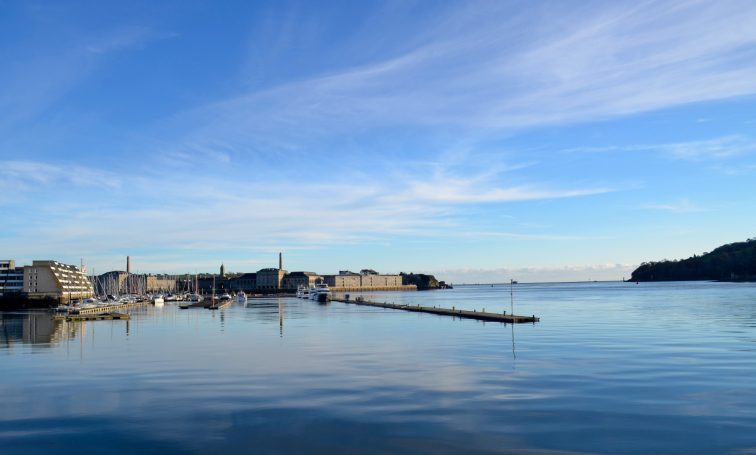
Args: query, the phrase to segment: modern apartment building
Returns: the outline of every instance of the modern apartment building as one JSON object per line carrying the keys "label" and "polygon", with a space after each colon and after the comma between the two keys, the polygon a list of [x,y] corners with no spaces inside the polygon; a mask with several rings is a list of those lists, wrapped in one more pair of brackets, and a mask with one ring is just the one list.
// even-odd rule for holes
{"label": "modern apartment building", "polygon": [[7,294],[21,293],[23,290],[23,285],[24,271],[23,267],[16,267],[15,260],[0,260],[0,296]]}
{"label": "modern apartment building", "polygon": [[24,266],[23,291],[28,297],[33,299],[52,298],[64,301],[93,297],[93,286],[85,273],[76,266],[64,264],[50,260],[33,261],[32,266]]}

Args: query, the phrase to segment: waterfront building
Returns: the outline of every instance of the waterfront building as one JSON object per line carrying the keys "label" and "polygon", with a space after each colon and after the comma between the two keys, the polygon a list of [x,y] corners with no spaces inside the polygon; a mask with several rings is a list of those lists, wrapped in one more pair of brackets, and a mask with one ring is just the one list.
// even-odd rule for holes
{"label": "waterfront building", "polygon": [[23,279],[24,275],[23,271],[23,267],[16,267],[15,260],[0,260],[0,296],[7,294],[17,294],[23,292]]}
{"label": "waterfront building", "polygon": [[30,298],[35,299],[52,298],[65,301],[92,297],[94,293],[92,284],[83,270],[73,265],[64,264],[51,260],[34,260],[31,266],[24,266],[23,292]]}
{"label": "waterfront building", "polygon": [[201,292],[205,294],[209,294],[213,292],[214,289],[217,292],[222,291],[226,291],[230,290],[231,279],[227,277],[221,277],[218,275],[209,274],[209,275],[200,276],[197,280],[198,285]]}
{"label": "waterfront building", "polygon": [[279,268],[267,268],[259,270],[256,274],[256,290],[267,291],[279,291],[285,288],[283,281],[287,273],[283,268],[283,262],[282,253],[279,252]]}
{"label": "waterfront building", "polygon": [[111,271],[101,274],[95,278],[94,288],[96,293],[102,295],[116,295],[128,293],[127,278],[129,276],[127,272],[123,271]]}
{"label": "waterfront building", "polygon": [[405,290],[416,289],[415,285],[402,285],[402,275],[386,275],[380,274],[371,269],[363,269],[360,274],[349,271],[340,271],[338,275],[325,275],[324,278],[329,287],[340,291],[351,290]]}
{"label": "waterfront building", "polygon": [[344,288],[353,289],[360,288],[361,286],[360,274],[349,271],[339,271],[339,275],[325,275],[324,278],[326,283],[332,288]]}
{"label": "waterfront building", "polygon": [[256,273],[245,273],[234,278],[229,281],[229,289],[234,291],[253,292],[256,288]]}
{"label": "waterfront building", "polygon": [[364,288],[393,288],[402,286],[402,277],[398,275],[365,274],[360,276],[361,286]]}
{"label": "waterfront building", "polygon": [[282,269],[271,268],[260,269],[256,274],[256,289],[266,291],[277,291],[282,289],[283,281],[286,271]]}
{"label": "waterfront building", "polygon": [[147,275],[145,279],[146,287],[146,292],[150,293],[157,292],[175,292],[177,288],[177,281],[174,276],[164,275]]}
{"label": "waterfront building", "polygon": [[315,285],[322,277],[315,272],[298,271],[286,274],[283,279],[282,288],[288,290],[295,290],[302,286],[308,288]]}

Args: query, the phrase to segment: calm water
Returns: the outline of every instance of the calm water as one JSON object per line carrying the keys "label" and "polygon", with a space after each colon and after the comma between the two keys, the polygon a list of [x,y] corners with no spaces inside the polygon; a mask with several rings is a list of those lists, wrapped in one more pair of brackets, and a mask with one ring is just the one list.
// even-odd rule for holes
{"label": "calm water", "polygon": [[[622,283],[515,285],[515,313],[540,315],[541,323],[514,326],[333,303],[326,305],[290,298],[253,300],[247,307],[235,306],[224,311],[180,310],[173,306],[135,310],[130,321],[101,321],[85,323],[53,323],[47,315],[0,313],[0,453],[218,452],[293,453],[462,453],[756,453],[756,285],[721,283],[628,284]],[[504,311],[510,308],[509,286],[475,286],[445,291],[365,295],[375,300]]]}

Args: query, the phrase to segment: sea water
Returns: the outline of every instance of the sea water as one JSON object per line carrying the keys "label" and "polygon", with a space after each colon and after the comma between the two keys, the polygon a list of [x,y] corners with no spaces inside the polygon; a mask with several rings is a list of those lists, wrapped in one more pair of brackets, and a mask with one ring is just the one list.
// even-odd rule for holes
{"label": "sea water", "polygon": [[130,321],[58,322],[45,313],[0,313],[0,453],[223,453],[667,453],[671,454],[756,453],[756,285],[732,283],[626,283],[616,282],[459,286],[452,290],[350,294],[371,300],[540,316],[540,323],[511,325],[331,302],[326,305],[290,297],[251,299],[246,306],[236,304],[224,310],[178,309],[176,305],[135,309]]}

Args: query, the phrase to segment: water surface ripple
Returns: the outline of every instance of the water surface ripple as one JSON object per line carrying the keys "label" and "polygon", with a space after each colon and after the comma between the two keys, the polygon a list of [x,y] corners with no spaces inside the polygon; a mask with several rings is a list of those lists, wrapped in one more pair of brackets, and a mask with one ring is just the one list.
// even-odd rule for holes
{"label": "water surface ripple", "polygon": [[[180,310],[171,305],[134,310],[131,321],[53,322],[47,314],[0,313],[0,445],[2,453],[172,453],[204,453],[211,451],[274,453],[558,453],[668,454],[756,453],[756,285],[727,283],[564,283],[515,285],[514,312],[541,316],[540,324],[509,325],[334,303],[327,305],[291,298],[258,299],[220,311]],[[462,286],[446,291],[363,294],[368,299],[390,302],[510,312],[510,285],[491,286]]]}

